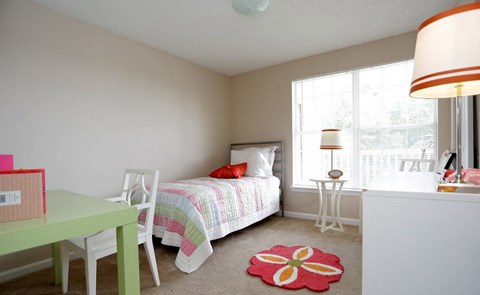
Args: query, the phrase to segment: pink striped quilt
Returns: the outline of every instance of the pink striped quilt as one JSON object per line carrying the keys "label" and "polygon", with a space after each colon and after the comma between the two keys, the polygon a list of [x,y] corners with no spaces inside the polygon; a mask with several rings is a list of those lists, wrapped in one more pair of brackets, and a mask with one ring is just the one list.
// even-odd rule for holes
{"label": "pink striped quilt", "polygon": [[160,184],[158,190],[154,222],[153,235],[162,238],[162,244],[179,247],[179,251],[176,260],[176,266],[182,271],[189,273],[197,269],[213,252],[210,241],[223,237],[232,232],[243,228],[279,211],[279,188],[280,182],[277,177],[243,177],[239,179],[221,179],[206,177]]}

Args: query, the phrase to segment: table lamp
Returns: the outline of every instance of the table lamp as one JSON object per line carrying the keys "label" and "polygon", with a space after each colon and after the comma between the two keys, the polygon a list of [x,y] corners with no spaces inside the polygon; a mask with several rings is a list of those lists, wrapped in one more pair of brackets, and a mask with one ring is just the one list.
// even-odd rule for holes
{"label": "table lamp", "polygon": [[416,98],[451,98],[455,97],[456,105],[456,183],[462,183],[461,168],[461,110],[463,97],[473,95],[480,94],[480,1],[469,4],[459,6],[436,15],[423,22],[418,29],[414,60],[414,68],[410,92],[410,96]]}
{"label": "table lamp", "polygon": [[327,173],[330,178],[336,179],[342,176],[343,172],[337,169],[333,169],[333,150],[343,149],[342,138],[340,129],[322,129],[320,150],[331,150],[331,170]]}

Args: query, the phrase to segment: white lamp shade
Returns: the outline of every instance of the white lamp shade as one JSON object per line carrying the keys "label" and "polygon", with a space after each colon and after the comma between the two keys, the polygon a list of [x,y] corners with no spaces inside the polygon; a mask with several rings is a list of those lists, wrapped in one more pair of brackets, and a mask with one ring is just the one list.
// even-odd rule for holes
{"label": "white lamp shade", "polygon": [[323,129],[322,132],[320,149],[326,149],[330,150],[339,149],[343,149],[343,142],[342,138],[341,131],[340,129]]}
{"label": "white lamp shade", "polygon": [[269,0],[233,0],[232,5],[235,10],[241,14],[249,16],[252,16],[260,14],[264,12],[267,8],[269,4]]}
{"label": "white lamp shade", "polygon": [[[475,95],[480,93],[480,1],[470,4],[459,6],[441,13],[425,21],[418,29],[414,61],[414,69],[410,92],[410,96],[420,98],[447,98],[461,96]],[[459,94],[457,89],[461,89]]]}

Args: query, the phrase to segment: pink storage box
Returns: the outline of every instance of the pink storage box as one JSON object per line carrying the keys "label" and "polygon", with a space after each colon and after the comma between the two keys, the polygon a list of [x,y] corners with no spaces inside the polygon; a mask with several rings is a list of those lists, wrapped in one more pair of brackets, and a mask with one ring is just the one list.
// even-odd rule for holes
{"label": "pink storage box", "polygon": [[13,170],[13,155],[9,154],[0,154],[0,171],[3,170]]}
{"label": "pink storage box", "polygon": [[21,169],[19,170],[4,170],[0,171],[0,222],[5,222],[25,219],[38,218],[43,217],[46,212],[45,172],[44,169]]}

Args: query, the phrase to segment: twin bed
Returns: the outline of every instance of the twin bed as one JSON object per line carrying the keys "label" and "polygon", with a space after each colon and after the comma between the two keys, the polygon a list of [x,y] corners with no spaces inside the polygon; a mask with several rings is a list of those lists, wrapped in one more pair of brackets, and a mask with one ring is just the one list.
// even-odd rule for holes
{"label": "twin bed", "polygon": [[213,252],[210,241],[221,238],[232,232],[237,231],[280,211],[283,217],[282,187],[284,174],[283,142],[279,141],[270,142],[231,144],[231,165],[247,161],[247,169],[244,176],[239,178],[223,178],[205,177],[160,184],[157,196],[153,233],[157,237],[161,238],[164,245],[180,247],[175,264],[183,272],[190,273],[196,270]]}

